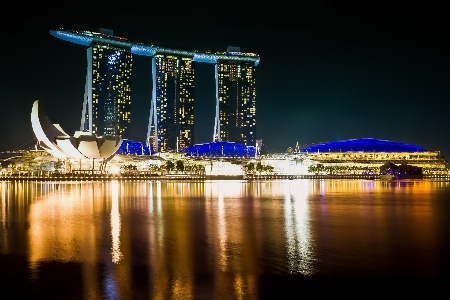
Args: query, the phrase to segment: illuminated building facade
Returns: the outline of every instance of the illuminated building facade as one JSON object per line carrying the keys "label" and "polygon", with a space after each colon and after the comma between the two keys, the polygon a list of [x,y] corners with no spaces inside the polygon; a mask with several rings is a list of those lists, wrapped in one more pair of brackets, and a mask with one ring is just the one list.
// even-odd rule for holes
{"label": "illuminated building facade", "polygon": [[425,161],[432,160],[439,160],[440,156],[439,151],[429,151],[420,146],[385,140],[370,138],[362,138],[358,139],[354,139],[337,141],[317,144],[302,149],[302,152],[307,154],[310,159],[318,161],[355,161],[360,160],[381,161],[392,160],[390,161],[413,160]]}
{"label": "illuminated building facade", "polygon": [[230,61],[219,61],[216,67],[216,72],[218,95],[218,107],[216,111],[216,115],[215,134],[214,139],[218,141],[230,141],[244,144],[245,145],[255,145],[256,141],[255,135],[256,131],[256,67],[252,64]]}
{"label": "illuminated building facade", "polygon": [[81,130],[92,134],[101,135],[126,135],[130,122],[131,96],[132,56],[131,52],[127,49],[101,44],[95,44],[87,49],[88,67],[86,79],[85,95],[84,99],[81,123]]}
{"label": "illuminated building facade", "polygon": [[[239,47],[228,47],[227,52],[191,51],[161,47],[151,44],[135,43],[121,37],[113,36],[112,31],[104,30],[100,32],[65,30],[50,30],[52,35],[60,39],[90,47],[88,51],[88,70],[86,90],[81,129],[98,134],[109,134],[115,129],[117,134],[123,135],[130,121],[129,106],[131,101],[129,95],[131,74],[131,55],[140,55],[152,57],[152,79],[153,87],[149,122],[146,141],[148,145],[152,144],[154,152],[167,151],[177,151],[193,145],[194,137],[194,63],[208,63],[215,64],[216,93],[216,117],[212,141],[228,141],[250,145],[255,145],[256,121],[256,82],[255,71],[260,59],[258,54],[240,52]],[[105,75],[108,70],[100,69],[110,61],[102,59],[116,55],[119,63],[110,75]],[[110,83],[105,88],[116,94],[102,98],[99,90],[104,91],[105,87],[100,80]],[[98,54],[102,51],[102,58]],[[97,67],[97,73],[93,74]]]}
{"label": "illuminated building facade", "polygon": [[153,131],[150,136],[157,137],[153,139],[153,147],[159,146],[159,151],[172,151],[185,148],[192,145],[194,141],[194,64],[191,58],[181,57],[170,55],[156,54],[153,60],[154,68],[156,102],[156,106],[152,109],[156,109],[156,116],[157,132],[155,133],[155,125],[150,129]]}
{"label": "illuminated building facade", "polygon": [[302,149],[302,152],[347,152],[349,151],[362,152],[428,152],[429,151],[420,146],[391,141],[372,138],[361,138],[355,139],[343,140],[317,144],[306,147]]}
{"label": "illuminated building facade", "polygon": [[299,154],[305,155],[306,160],[311,161],[313,168],[310,172],[318,174],[348,175],[351,174],[378,174],[382,166],[386,163],[397,164],[404,168],[407,164],[410,167],[421,168],[424,175],[435,174],[448,174],[448,169],[445,162],[440,155],[440,151],[430,151],[420,146],[384,140],[369,138],[362,138],[321,143],[304,148]]}

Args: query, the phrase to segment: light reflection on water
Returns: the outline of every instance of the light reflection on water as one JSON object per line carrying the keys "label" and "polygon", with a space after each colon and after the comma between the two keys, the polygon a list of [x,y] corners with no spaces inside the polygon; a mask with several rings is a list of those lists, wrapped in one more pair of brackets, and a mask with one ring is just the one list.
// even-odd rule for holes
{"label": "light reflection on water", "polygon": [[225,218],[224,195],[223,187],[218,191],[218,207],[217,211],[218,217],[218,228],[219,250],[219,264],[222,271],[226,271],[227,269],[226,240],[227,242],[226,230],[227,226]]}
{"label": "light reflection on water", "polygon": [[217,298],[261,298],[258,279],[265,274],[297,274],[304,275],[352,273],[359,274],[374,274],[399,272],[430,275],[439,274],[447,249],[441,242],[448,233],[443,224],[448,224],[448,217],[440,212],[450,194],[450,182],[416,181],[311,180],[262,181],[229,181],[179,182],[175,181],[109,182],[1,182],[0,254],[26,255],[30,280],[39,281],[45,274],[45,265],[57,262],[62,264],[54,272],[64,274],[65,264],[74,263],[80,267],[83,297],[90,299],[123,299],[138,292],[142,297],[155,299],[208,297]]}
{"label": "light reflection on water", "polygon": [[120,248],[120,240],[121,222],[118,203],[119,199],[118,190],[118,182],[115,180],[111,182],[111,193],[112,197],[111,218],[110,216],[111,224],[111,231],[112,243],[111,254],[113,263],[118,264],[122,258],[122,254]]}
{"label": "light reflection on water", "polygon": [[1,190],[1,204],[2,202],[1,211],[1,218],[2,222],[1,223],[1,233],[0,238],[1,242],[0,245],[2,245],[1,249],[0,250],[3,250],[2,253],[8,253],[8,232],[6,226],[7,226],[6,221],[6,210],[7,206],[6,189],[6,182],[2,182],[1,185],[2,189]]}
{"label": "light reflection on water", "polygon": [[308,181],[301,181],[295,185],[287,185],[285,195],[285,203],[284,207],[285,211],[285,221],[287,248],[288,268],[291,273],[299,273],[307,275],[311,275],[314,272],[312,264],[313,256],[311,249],[311,238],[309,226],[308,199]]}

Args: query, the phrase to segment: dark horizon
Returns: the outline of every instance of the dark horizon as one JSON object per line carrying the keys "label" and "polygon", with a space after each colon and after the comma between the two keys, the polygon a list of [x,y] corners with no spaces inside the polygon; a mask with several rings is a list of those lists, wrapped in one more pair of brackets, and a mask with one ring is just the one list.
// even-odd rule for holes
{"label": "dark horizon", "polygon": [[[260,55],[261,61],[257,68],[257,139],[262,139],[268,150],[282,152],[298,143],[302,145],[357,138],[375,138],[421,146],[431,151],[441,151],[447,160],[450,153],[450,141],[448,131],[450,88],[450,51],[449,30],[443,4],[434,2],[427,5],[399,2],[392,3],[366,2],[339,3],[325,2],[272,2],[261,4],[253,2],[235,4],[219,3],[220,11],[199,3],[157,2],[148,8],[142,4],[115,2],[107,6],[97,3],[90,4],[89,9],[76,3],[20,3],[1,13],[0,99],[2,108],[0,118],[0,151],[12,150],[33,139],[30,121],[31,106],[34,100],[41,100],[51,121],[59,125],[70,134],[79,129],[86,70],[86,47],[63,41],[51,36],[49,31],[60,27],[70,30],[87,30],[96,31],[100,28],[112,29],[117,36],[122,36],[134,41],[176,48],[221,51],[225,51],[228,46],[239,46],[242,52],[254,52]],[[130,139],[144,141],[146,136],[151,95],[151,58],[134,56],[133,67]],[[196,64],[195,106],[196,143],[211,142],[213,134],[215,99],[213,64]]]}

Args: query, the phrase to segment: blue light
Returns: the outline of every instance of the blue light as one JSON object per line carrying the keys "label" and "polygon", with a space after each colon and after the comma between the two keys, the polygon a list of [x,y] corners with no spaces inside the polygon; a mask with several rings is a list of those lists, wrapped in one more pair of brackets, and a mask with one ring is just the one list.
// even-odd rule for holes
{"label": "blue light", "polygon": [[155,152],[153,152],[151,146],[150,149],[147,145],[140,142],[124,139],[123,138],[121,146],[119,148],[116,152],[116,154],[121,154],[142,155],[151,155]]}
{"label": "blue light", "polygon": [[213,54],[195,53],[193,57],[193,61],[199,62],[212,63],[216,63],[218,59],[218,56]]}
{"label": "blue light", "polygon": [[133,54],[147,56],[154,56],[156,52],[157,49],[156,48],[142,45],[133,44],[133,45],[131,48],[131,53]]}
{"label": "blue light", "polygon": [[133,43],[124,38],[105,35],[93,32],[83,31],[50,30],[50,34],[60,39],[70,42],[87,46],[90,46],[93,42],[97,44],[106,44],[116,46],[123,48],[130,49],[131,53],[136,55],[140,55],[153,57],[157,54],[176,55],[176,56],[191,57],[193,61],[205,63],[216,63],[220,60],[225,61],[234,61],[248,63],[252,63],[256,66],[260,63],[260,58],[255,54],[250,53],[232,52],[225,54],[221,52],[213,53],[205,53],[194,51],[189,51],[177,49],[172,49],[139,43]]}
{"label": "blue light", "polygon": [[351,151],[378,152],[427,152],[429,151],[419,146],[384,140],[369,138],[363,138],[359,139],[354,139],[337,141],[317,144],[302,149],[303,152],[347,152]]}
{"label": "blue light", "polygon": [[111,53],[108,57],[108,64],[117,64],[118,62],[118,53],[116,52]]}
{"label": "blue light", "polygon": [[180,151],[186,154],[186,156],[199,157],[205,156],[206,157],[255,157],[256,153],[256,148],[253,146],[247,146],[242,144],[238,144],[233,142],[221,141],[223,142],[215,142],[199,144],[194,145],[186,148]]}
{"label": "blue light", "polygon": [[50,34],[60,39],[70,42],[83,45],[85,46],[89,46],[92,42],[93,41],[93,37],[88,36],[75,33],[64,31],[54,30],[50,30]]}

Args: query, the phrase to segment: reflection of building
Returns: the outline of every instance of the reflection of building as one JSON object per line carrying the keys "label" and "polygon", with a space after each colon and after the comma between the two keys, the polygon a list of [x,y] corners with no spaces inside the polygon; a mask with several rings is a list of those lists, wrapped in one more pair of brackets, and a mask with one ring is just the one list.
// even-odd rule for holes
{"label": "reflection of building", "polygon": [[[215,132],[215,140],[221,141],[222,140],[235,142],[255,146],[256,122],[256,68],[254,64],[245,63],[233,61],[219,61],[216,67],[216,87],[218,90],[217,95],[218,99],[217,102]],[[239,53],[240,49],[236,47],[228,47],[228,53]]]}
{"label": "reflection of building", "polygon": [[[130,120],[131,90],[132,55],[129,49],[103,44],[93,44],[87,49],[88,65],[85,93],[82,115],[81,130],[89,133],[100,135],[126,135],[126,131],[129,126]],[[112,36],[112,31],[105,30],[101,30],[100,34]]]}
{"label": "reflection of building", "polygon": [[[157,54],[153,59],[153,72],[155,72],[156,86],[156,115],[158,127],[157,128],[157,140],[160,151],[165,151],[182,149],[193,144],[194,140],[194,64],[192,58],[182,57],[170,55]],[[156,149],[156,139],[153,139],[153,145]],[[155,132],[150,135],[155,137]],[[154,131],[155,127],[151,128]]]}

